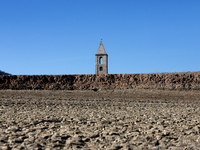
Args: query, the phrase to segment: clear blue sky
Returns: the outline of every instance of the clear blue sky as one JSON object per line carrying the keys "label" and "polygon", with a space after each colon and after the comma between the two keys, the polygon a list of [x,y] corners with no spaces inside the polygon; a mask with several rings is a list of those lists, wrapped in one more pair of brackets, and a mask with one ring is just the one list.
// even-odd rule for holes
{"label": "clear blue sky", "polygon": [[177,72],[200,71],[200,0],[0,0],[0,70],[16,75],[65,74],[95,74],[95,56],[102,36],[103,44],[108,55],[108,61],[109,65],[108,70],[109,74],[127,73],[145,73],[168,72]]}

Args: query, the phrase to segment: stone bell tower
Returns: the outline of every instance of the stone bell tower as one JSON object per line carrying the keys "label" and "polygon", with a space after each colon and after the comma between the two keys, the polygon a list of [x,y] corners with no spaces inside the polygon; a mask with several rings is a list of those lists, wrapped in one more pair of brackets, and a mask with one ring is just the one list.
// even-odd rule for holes
{"label": "stone bell tower", "polygon": [[95,74],[108,74],[108,57],[107,52],[106,54],[103,44],[101,39],[101,41],[99,47],[96,54],[95,55]]}

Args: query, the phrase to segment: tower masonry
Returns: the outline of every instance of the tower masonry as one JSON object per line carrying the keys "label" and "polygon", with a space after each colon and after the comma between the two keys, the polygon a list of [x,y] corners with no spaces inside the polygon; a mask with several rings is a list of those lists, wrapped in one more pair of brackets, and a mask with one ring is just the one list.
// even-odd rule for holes
{"label": "tower masonry", "polygon": [[101,41],[98,49],[96,54],[95,55],[95,74],[108,74],[108,56],[106,52],[105,51],[102,41]]}

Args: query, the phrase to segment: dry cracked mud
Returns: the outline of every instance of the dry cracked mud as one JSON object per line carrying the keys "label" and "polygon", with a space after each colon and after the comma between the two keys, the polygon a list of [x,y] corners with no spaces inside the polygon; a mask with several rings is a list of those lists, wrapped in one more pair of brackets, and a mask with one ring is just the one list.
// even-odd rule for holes
{"label": "dry cracked mud", "polygon": [[66,91],[24,90],[14,91],[16,90],[0,90],[0,149],[39,149],[108,149],[183,149],[200,149],[200,91],[175,91],[153,90],[137,90],[115,91]]}

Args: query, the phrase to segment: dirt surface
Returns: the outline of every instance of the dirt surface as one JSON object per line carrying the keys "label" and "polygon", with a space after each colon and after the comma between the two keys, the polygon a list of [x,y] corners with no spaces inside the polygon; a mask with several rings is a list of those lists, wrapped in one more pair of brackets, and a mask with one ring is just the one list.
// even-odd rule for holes
{"label": "dirt surface", "polygon": [[36,90],[0,90],[0,149],[177,149],[200,149],[200,91],[181,91],[147,90],[105,91],[74,91],[60,90],[56,91]]}
{"label": "dirt surface", "polygon": [[38,89],[45,90],[90,90],[94,88],[97,88],[101,90],[115,90],[138,89],[147,89],[182,90],[200,90],[200,72],[189,72],[185,73],[165,73],[143,74],[120,74],[90,75],[12,75],[8,75],[0,76],[0,89],[26,90]]}

